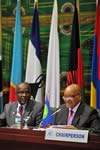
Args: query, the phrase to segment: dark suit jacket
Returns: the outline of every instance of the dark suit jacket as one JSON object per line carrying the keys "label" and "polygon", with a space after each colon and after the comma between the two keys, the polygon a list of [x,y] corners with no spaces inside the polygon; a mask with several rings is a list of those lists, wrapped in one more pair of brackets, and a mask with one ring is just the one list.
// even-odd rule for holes
{"label": "dark suit jacket", "polygon": [[[85,103],[81,102],[76,112],[72,122],[72,125],[78,128],[79,129],[96,129],[96,130],[100,129],[100,119],[96,110]],[[54,118],[54,124],[57,125],[66,125],[67,123],[68,116],[69,112],[69,110],[66,106],[65,104],[64,104],[60,106],[61,110],[61,111],[56,114]]]}
{"label": "dark suit jacket", "polygon": [[[43,113],[43,105],[40,103],[33,100],[30,100],[28,104],[26,105],[24,113],[22,117],[22,125],[24,125],[25,121],[24,123],[24,118],[26,118],[27,116],[31,116],[30,117],[27,123],[29,125],[27,126],[38,127],[41,121]],[[4,111],[0,116],[0,126],[7,126],[9,127],[15,123],[16,109],[17,111],[18,102],[11,102],[13,103],[9,103],[5,105]]]}

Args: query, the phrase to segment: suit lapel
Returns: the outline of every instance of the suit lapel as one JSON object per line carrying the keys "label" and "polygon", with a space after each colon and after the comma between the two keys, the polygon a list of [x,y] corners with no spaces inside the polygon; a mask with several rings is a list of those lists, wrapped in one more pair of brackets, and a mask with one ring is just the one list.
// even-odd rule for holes
{"label": "suit lapel", "polygon": [[16,102],[13,106],[11,110],[11,115],[12,113],[10,120],[11,120],[11,124],[14,124],[15,123],[15,119],[16,113],[18,102]]}
{"label": "suit lapel", "polygon": [[66,109],[66,117],[65,122],[66,120],[65,124],[67,124],[68,121],[69,109]]}
{"label": "suit lapel", "polygon": [[29,116],[33,109],[33,103],[35,102],[30,100],[28,104],[26,105],[24,113],[22,117],[22,124],[25,118],[26,120],[27,116]]}
{"label": "suit lapel", "polygon": [[79,122],[80,121],[80,117],[83,110],[83,106],[81,101],[79,108],[78,108],[72,121],[72,125],[76,126]]}
{"label": "suit lapel", "polygon": [[65,104],[62,109],[63,113],[62,111],[59,121],[60,124],[66,125],[67,123],[68,118],[69,110],[66,106]]}
{"label": "suit lapel", "polygon": [[72,125],[76,126],[80,119],[80,116],[76,115],[75,115],[74,119],[73,117]]}

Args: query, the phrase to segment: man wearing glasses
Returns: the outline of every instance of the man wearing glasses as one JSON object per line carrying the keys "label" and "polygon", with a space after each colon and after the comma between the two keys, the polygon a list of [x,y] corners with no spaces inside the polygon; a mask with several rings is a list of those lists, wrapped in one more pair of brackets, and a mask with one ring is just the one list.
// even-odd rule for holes
{"label": "man wearing glasses", "polygon": [[25,125],[25,121],[27,118],[27,125],[30,127],[38,127],[41,121],[43,113],[43,105],[41,103],[34,101],[36,100],[31,99],[31,89],[28,83],[24,82],[23,83],[19,83],[16,87],[16,96],[18,100],[18,101],[6,104],[4,110],[4,111],[0,116],[0,126],[6,126],[14,128],[15,126],[16,119],[16,115],[18,115],[19,114],[21,118],[21,125],[23,126]]}
{"label": "man wearing glasses", "polygon": [[61,111],[58,112],[55,116],[54,121],[54,125],[67,125],[63,127],[66,127],[64,128],[73,129],[91,129],[96,130],[100,129],[100,119],[98,115],[98,112],[93,108],[88,105],[84,102],[82,100],[81,90],[79,86],[76,84],[72,84],[70,85],[65,89],[63,99],[65,103],[66,104],[61,105],[60,107]]}

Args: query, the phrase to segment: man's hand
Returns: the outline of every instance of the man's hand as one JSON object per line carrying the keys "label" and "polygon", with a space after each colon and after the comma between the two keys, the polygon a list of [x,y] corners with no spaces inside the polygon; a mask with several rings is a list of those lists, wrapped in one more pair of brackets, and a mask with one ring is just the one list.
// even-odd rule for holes
{"label": "man's hand", "polygon": [[65,128],[63,129],[71,129],[76,130],[79,129],[74,126],[70,125],[71,126],[67,125],[63,127]]}
{"label": "man's hand", "polygon": [[53,125],[49,124],[48,125],[44,127],[44,129],[49,128]]}
{"label": "man's hand", "polygon": [[14,124],[10,126],[12,127],[10,128],[15,128],[15,124]]}
{"label": "man's hand", "polygon": [[[12,126],[11,124],[11,128],[16,128],[14,123]],[[22,125],[20,129],[23,129],[25,127],[23,126]]]}

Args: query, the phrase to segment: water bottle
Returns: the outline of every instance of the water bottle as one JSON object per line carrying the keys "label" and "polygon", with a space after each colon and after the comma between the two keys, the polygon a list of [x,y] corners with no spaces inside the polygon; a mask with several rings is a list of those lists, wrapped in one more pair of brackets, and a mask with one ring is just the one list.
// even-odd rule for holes
{"label": "water bottle", "polygon": [[15,122],[15,128],[20,129],[21,129],[21,117],[19,113],[16,113]]}

